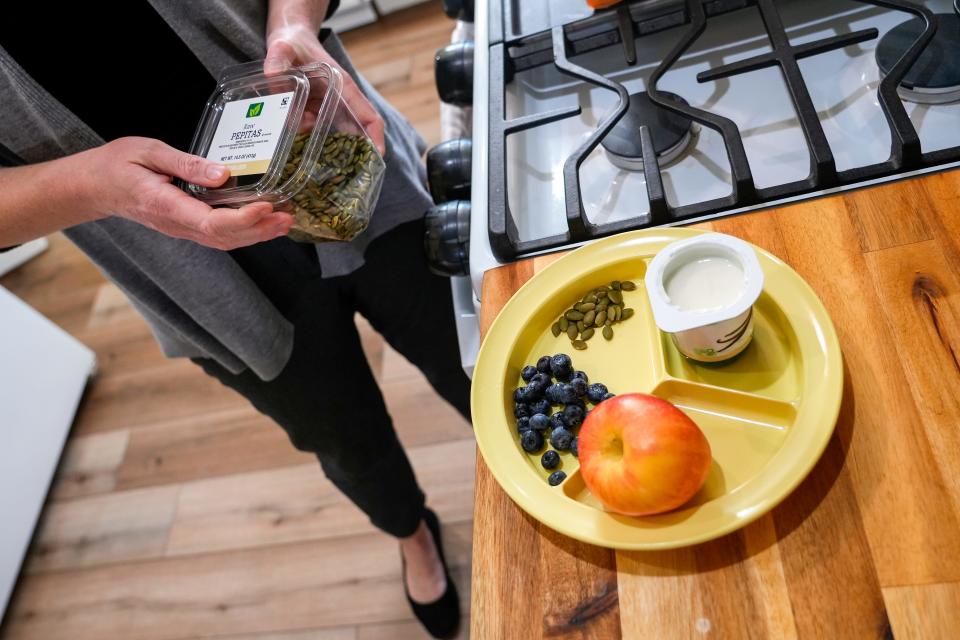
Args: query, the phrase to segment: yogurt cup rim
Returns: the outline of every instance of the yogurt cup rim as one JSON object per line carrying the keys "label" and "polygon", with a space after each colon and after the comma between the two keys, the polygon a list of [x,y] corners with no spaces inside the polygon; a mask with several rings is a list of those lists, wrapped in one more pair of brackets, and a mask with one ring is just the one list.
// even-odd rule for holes
{"label": "yogurt cup rim", "polygon": [[[764,275],[753,247],[744,241],[729,235],[717,233],[709,233],[692,238],[671,243],[655,255],[649,264],[645,277],[645,284],[656,324],[664,332],[675,333],[726,321],[741,315],[751,308],[759,297],[763,287]],[[671,303],[664,286],[664,276],[668,269],[693,248],[719,248],[718,254],[736,258],[744,274],[744,290],[735,302],[718,309],[707,311],[683,311]]]}

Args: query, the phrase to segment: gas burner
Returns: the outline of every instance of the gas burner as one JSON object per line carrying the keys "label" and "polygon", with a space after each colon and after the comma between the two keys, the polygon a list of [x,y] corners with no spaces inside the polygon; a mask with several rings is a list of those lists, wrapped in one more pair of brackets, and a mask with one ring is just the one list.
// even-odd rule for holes
{"label": "gas burner", "polygon": [[[898,89],[899,96],[907,101],[924,104],[941,104],[960,100],[960,17],[950,13],[936,13],[938,27],[934,37],[905,76]],[[899,24],[882,37],[876,48],[876,58],[879,69],[885,76],[906,51],[916,40],[924,29],[924,21],[918,17]]]}
{"label": "gas burner", "polygon": [[[680,156],[686,149],[692,139],[692,121],[686,117],[668,110],[654,103],[646,92],[639,92],[630,95],[630,102],[627,112],[604,138],[601,143],[611,163],[622,169],[630,171],[643,171],[643,163],[639,127],[644,124],[649,128],[656,153],[661,166],[669,164]],[[681,96],[661,90],[662,94],[685,105],[688,104]]]}

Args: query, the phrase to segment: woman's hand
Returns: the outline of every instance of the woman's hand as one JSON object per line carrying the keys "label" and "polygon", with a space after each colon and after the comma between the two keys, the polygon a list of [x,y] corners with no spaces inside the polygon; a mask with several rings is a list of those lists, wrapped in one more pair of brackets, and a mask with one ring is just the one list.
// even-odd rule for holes
{"label": "woman's hand", "polygon": [[270,203],[255,202],[236,209],[226,208],[214,209],[189,195],[172,184],[173,177],[206,187],[221,186],[230,175],[226,168],[200,157],[181,152],[157,140],[137,137],[121,138],[73,158],[89,155],[83,169],[87,205],[97,217],[112,215],[124,217],[172,237],[190,240],[209,247],[224,250],[250,245],[286,235],[293,221],[288,213],[274,212]]}
{"label": "woman's hand", "polygon": [[271,12],[267,30],[267,54],[264,63],[264,72],[268,75],[280,72],[290,67],[320,61],[340,70],[343,78],[343,88],[342,97],[353,112],[382,155],[385,151],[384,132],[384,123],[379,113],[367,99],[353,80],[326,51],[320,43],[317,36],[318,29],[313,26],[314,21],[297,17],[299,12],[291,11],[285,15],[282,8],[275,8],[271,2]]}

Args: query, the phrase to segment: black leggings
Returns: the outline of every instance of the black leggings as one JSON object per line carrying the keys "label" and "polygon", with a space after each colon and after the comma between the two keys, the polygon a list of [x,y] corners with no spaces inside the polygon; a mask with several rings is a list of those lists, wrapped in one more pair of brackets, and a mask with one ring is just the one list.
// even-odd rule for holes
{"label": "black leggings", "polygon": [[363,268],[345,276],[322,280],[313,245],[300,245],[284,238],[231,252],[235,259],[295,326],[293,356],[277,378],[265,382],[248,370],[235,376],[211,359],[194,359],[207,373],[244,396],[260,411],[284,428],[295,448],[316,454],[327,477],[368,516],[375,526],[396,537],[412,536],[421,521],[424,499],[406,455],[399,442],[381,394],[364,355],[353,315],[359,311],[391,346],[421,370],[435,390],[469,421],[469,380],[460,365],[449,280],[429,273],[422,249],[423,225],[421,220],[401,225],[370,243]]}

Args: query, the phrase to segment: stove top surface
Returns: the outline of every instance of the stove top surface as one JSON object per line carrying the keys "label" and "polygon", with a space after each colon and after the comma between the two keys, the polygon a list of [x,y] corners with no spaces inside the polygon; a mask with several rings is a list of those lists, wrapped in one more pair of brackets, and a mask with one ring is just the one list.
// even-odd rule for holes
{"label": "stove top surface", "polygon": [[[764,206],[785,199],[960,160],[960,103],[933,104],[898,101],[897,85],[882,82],[886,74],[907,79],[909,70],[930,84],[940,75],[922,72],[940,55],[937,42],[949,42],[953,22],[946,19],[913,69],[878,65],[878,44],[899,41],[904,50],[925,33],[922,28],[911,38],[900,33],[912,15],[867,2],[836,0],[738,2],[721,0],[704,4],[651,0],[624,4],[617,10],[591,16],[581,0],[503,2],[506,41],[489,43],[489,126],[481,129],[489,139],[487,218],[491,250],[499,261],[577,243],[626,229],[678,223],[750,207]],[[926,2],[927,9],[954,18],[947,0]]]}

